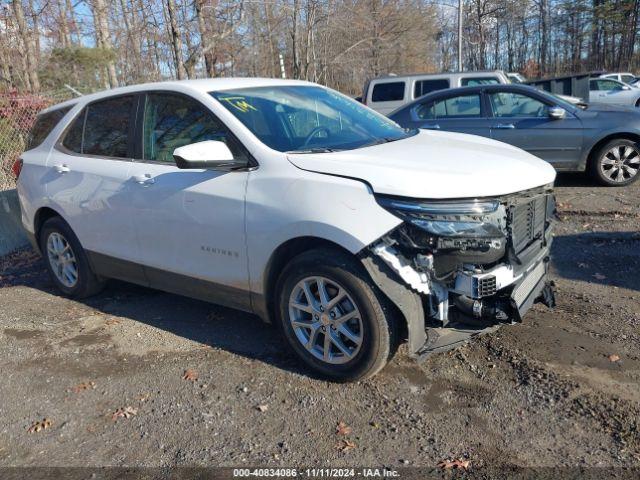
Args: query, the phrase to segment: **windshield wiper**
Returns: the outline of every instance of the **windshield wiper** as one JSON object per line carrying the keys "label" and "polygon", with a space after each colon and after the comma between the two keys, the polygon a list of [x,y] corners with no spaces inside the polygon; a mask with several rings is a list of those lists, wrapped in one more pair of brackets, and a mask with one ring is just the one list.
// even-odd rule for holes
{"label": "windshield wiper", "polygon": [[310,148],[312,149],[295,150],[287,151],[284,153],[298,154],[319,153],[330,153],[340,151],[339,149],[325,148]]}
{"label": "windshield wiper", "polygon": [[[392,142],[400,139],[400,138],[382,137],[384,138],[379,138],[371,142],[362,145],[358,148],[363,148]],[[406,138],[407,137],[403,137],[401,138]]]}

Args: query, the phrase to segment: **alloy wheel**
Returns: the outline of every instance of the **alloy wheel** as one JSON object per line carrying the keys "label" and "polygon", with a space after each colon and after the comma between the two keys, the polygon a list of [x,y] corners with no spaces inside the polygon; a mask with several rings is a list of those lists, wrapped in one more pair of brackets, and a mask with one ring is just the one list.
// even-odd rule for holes
{"label": "alloy wheel", "polygon": [[600,168],[603,175],[610,180],[617,183],[621,183],[626,182],[635,177],[640,169],[640,154],[636,148],[629,145],[616,145],[604,154],[600,162]]}
{"label": "alloy wheel", "polygon": [[305,349],[317,359],[330,364],[344,364],[353,359],[359,353],[363,339],[363,323],[359,309],[350,294],[338,283],[325,277],[315,276],[305,278],[297,283],[291,293],[288,306],[289,314],[289,320],[297,339]]}
{"label": "alloy wheel", "polygon": [[76,257],[68,241],[59,232],[53,232],[48,236],[46,246],[48,259],[53,272],[60,283],[66,287],[72,288],[78,283],[78,266]]}

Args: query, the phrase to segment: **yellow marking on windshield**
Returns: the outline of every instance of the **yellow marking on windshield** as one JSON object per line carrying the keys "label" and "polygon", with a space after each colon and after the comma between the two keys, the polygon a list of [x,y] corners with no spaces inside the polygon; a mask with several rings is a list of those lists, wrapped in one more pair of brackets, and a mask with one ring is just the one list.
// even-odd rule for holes
{"label": "yellow marking on windshield", "polygon": [[241,112],[246,113],[250,110],[257,111],[259,110],[246,101],[245,97],[241,96],[235,96],[233,97],[222,97],[219,99],[228,103],[235,108]]}

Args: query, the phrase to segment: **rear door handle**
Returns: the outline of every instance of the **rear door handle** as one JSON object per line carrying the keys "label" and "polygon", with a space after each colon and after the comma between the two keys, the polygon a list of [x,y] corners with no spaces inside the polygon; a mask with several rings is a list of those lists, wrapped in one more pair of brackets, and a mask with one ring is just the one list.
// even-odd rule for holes
{"label": "rear door handle", "polygon": [[426,124],[421,127],[424,129],[428,129],[439,130],[440,128],[439,124]]}
{"label": "rear door handle", "polygon": [[494,127],[497,129],[515,129],[515,125],[513,124],[498,124]]}
{"label": "rear door handle", "polygon": [[70,172],[70,168],[65,164],[61,164],[63,165],[54,165],[54,168],[57,173],[62,174]]}
{"label": "rear door handle", "polygon": [[140,175],[134,175],[133,180],[137,183],[141,185],[150,185],[155,183],[155,181],[151,176],[150,174],[144,174]]}

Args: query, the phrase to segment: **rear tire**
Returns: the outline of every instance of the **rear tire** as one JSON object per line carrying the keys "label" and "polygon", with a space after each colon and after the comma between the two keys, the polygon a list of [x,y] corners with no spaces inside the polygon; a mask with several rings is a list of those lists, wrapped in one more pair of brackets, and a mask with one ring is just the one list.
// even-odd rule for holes
{"label": "rear tire", "polygon": [[346,253],[332,249],[319,249],[300,254],[287,265],[279,278],[277,289],[277,322],[289,346],[305,364],[323,377],[340,382],[356,381],[372,377],[382,369],[395,352],[397,345],[397,330],[395,326],[394,309],[387,307],[386,299],[372,283],[360,262]]}
{"label": "rear tire", "polygon": [[601,184],[607,186],[625,186],[630,184],[637,180],[639,176],[640,164],[640,148],[637,142],[621,138],[610,140],[594,153],[589,166],[591,175],[595,179]]}
{"label": "rear tire", "polygon": [[45,222],[40,230],[39,239],[40,248],[48,271],[56,287],[65,295],[74,298],[83,298],[91,296],[103,289],[105,281],[101,279],[92,271],[86,254],[75,234],[66,222],[61,217],[52,217]]}

